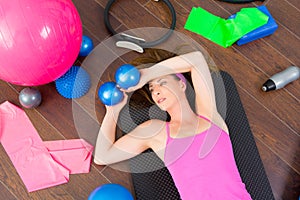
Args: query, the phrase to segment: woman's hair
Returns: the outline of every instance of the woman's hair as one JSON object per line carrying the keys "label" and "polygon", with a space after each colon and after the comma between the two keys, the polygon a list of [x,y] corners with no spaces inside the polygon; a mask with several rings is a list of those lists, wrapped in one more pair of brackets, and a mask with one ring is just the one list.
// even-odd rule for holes
{"label": "woman's hair", "polygon": [[[135,66],[141,68],[149,67],[154,64],[175,56],[181,55],[197,50],[193,49],[187,45],[182,45],[178,47],[172,52],[166,51],[168,50],[158,49],[152,48],[146,49],[142,56],[140,56],[132,60],[130,63]],[[215,72],[219,70],[218,69],[211,57],[204,49],[201,49],[201,51],[208,64],[209,68],[211,72]]]}

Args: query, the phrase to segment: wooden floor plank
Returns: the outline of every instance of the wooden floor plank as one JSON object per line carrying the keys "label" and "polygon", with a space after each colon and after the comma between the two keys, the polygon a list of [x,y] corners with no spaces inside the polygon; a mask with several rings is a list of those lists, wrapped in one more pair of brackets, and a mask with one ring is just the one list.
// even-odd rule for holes
{"label": "wooden floor plank", "polygon": [[91,193],[93,190],[102,185],[110,182],[101,174],[100,176],[98,169],[95,168],[97,167],[91,167],[90,172],[87,174],[78,174],[70,175],[70,179],[68,183],[61,186],[61,187],[71,195],[72,195],[73,199],[77,200],[88,199],[88,197]]}
{"label": "wooden floor plank", "polygon": [[270,149],[269,149],[259,141],[256,141],[259,151],[262,152],[261,157],[264,162],[269,164],[265,165],[264,166],[271,185],[275,199],[282,200],[297,199],[299,196],[299,191],[300,187],[299,180],[300,182],[299,175],[294,171],[284,162],[270,151]]}
{"label": "wooden floor plank", "polygon": [[1,182],[0,187],[0,192],[1,190],[0,195],[0,199],[14,200],[18,200],[17,199],[7,188],[6,185]]}
{"label": "wooden floor plank", "polygon": [[300,6],[298,1],[296,0],[285,0],[287,3],[293,6],[299,10],[300,10]]}
{"label": "wooden floor plank", "polygon": [[[115,16],[116,18],[124,24],[126,24],[128,28],[132,29],[141,27],[141,24],[145,25],[149,27],[160,27],[161,24],[159,22],[157,18],[152,15],[149,14],[140,4],[135,1],[120,1],[117,3],[113,4],[110,10],[111,15]],[[105,5],[107,1],[105,0],[98,0],[98,1],[101,5]]]}
{"label": "wooden floor plank", "polygon": [[[298,9],[286,1],[276,0],[271,0],[273,1],[268,1],[266,5],[269,10],[273,13],[272,15],[276,22],[277,21],[283,25],[291,32],[297,36],[298,36],[298,39],[300,39],[300,32],[299,28],[300,24],[300,14],[299,9]],[[288,15],[289,17],[287,18],[286,16]]]}

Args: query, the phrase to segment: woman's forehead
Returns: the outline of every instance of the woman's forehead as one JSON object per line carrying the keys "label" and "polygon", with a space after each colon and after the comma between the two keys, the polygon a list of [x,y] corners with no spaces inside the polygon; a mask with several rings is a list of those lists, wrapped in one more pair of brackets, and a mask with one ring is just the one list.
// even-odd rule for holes
{"label": "woman's forehead", "polygon": [[154,83],[158,83],[163,80],[168,80],[173,79],[172,75],[164,75],[166,76],[162,76],[154,79],[148,82],[149,86],[150,85]]}

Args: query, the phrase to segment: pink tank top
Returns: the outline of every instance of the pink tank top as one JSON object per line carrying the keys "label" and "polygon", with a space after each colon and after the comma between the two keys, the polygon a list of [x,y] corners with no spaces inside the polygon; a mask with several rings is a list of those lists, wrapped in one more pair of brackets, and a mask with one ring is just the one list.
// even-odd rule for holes
{"label": "pink tank top", "polygon": [[183,200],[248,200],[252,198],[247,191],[244,184],[241,179],[235,162],[231,142],[228,134],[216,125],[212,123],[209,129],[196,135],[183,138],[170,138],[169,123],[167,123],[167,133],[168,137],[165,152],[165,164],[173,178],[175,184]]}

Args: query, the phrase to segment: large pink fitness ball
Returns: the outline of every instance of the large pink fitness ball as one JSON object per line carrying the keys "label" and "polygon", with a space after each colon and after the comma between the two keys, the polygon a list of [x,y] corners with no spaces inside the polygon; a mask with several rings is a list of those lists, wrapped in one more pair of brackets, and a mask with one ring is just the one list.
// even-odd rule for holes
{"label": "large pink fitness ball", "polygon": [[45,84],[55,80],[64,74],[72,66],[78,55],[80,49],[82,37],[82,27],[80,17],[74,5],[71,0],[0,0],[0,79],[17,85],[32,86]]}

